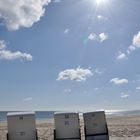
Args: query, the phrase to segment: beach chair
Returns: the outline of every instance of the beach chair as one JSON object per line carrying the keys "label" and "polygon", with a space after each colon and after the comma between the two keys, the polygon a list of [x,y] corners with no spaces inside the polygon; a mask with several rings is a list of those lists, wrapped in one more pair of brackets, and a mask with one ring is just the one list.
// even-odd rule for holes
{"label": "beach chair", "polygon": [[93,112],[85,113],[83,114],[85,129],[85,140],[109,140],[109,137],[107,125],[104,111],[101,111],[97,112]]}
{"label": "beach chair", "polygon": [[81,138],[80,128],[79,119],[79,114],[77,113],[55,113],[54,116],[55,125],[54,134],[54,140],[80,140]]}
{"label": "beach chair", "polygon": [[13,112],[12,114],[12,112],[7,114],[7,125],[8,127],[7,140],[38,140],[36,127],[35,122],[35,113],[33,112]]}

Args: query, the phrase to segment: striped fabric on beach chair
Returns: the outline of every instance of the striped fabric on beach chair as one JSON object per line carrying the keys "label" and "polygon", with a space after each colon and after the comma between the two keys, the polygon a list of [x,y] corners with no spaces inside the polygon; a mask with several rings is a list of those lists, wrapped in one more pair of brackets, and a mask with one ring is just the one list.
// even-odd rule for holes
{"label": "striped fabric on beach chair", "polygon": [[35,113],[33,112],[16,112],[14,113],[8,113],[7,115],[8,131],[7,136],[7,140],[38,140],[36,127],[35,122]]}
{"label": "striped fabric on beach chair", "polygon": [[94,112],[84,113],[83,115],[84,119],[85,131],[85,140],[109,140],[109,137],[107,125],[104,111],[100,111],[98,112]]}
{"label": "striped fabric on beach chair", "polygon": [[54,116],[55,126],[54,135],[54,139],[57,140],[80,140],[81,138],[80,129],[79,118],[79,114],[77,113],[55,113]]}

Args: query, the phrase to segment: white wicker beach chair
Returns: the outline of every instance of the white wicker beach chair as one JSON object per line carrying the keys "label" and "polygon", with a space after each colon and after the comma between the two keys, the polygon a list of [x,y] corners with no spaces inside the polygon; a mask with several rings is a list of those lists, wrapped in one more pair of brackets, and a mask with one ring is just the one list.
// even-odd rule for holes
{"label": "white wicker beach chair", "polygon": [[85,129],[85,140],[109,140],[109,137],[107,125],[104,111],[101,111],[97,112],[93,112],[85,113],[83,114]]}
{"label": "white wicker beach chair", "polygon": [[7,140],[38,140],[37,135],[36,127],[35,122],[35,113],[33,112],[17,112],[13,113],[8,113],[7,115],[8,131],[7,136]]}
{"label": "white wicker beach chair", "polygon": [[54,116],[55,123],[54,138],[56,140],[80,140],[81,138],[80,129],[79,118],[79,114],[77,113],[55,113]]}

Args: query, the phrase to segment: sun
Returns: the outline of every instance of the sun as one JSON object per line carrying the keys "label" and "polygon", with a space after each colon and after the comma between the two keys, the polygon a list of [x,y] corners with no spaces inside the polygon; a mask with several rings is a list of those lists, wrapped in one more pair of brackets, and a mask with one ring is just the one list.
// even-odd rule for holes
{"label": "sun", "polygon": [[[87,1],[91,3],[91,7],[92,5],[92,4],[98,7],[99,6],[104,5],[108,5],[110,0],[89,0]],[[88,0],[83,0],[86,1]]]}
{"label": "sun", "polygon": [[104,3],[106,1],[104,0],[96,0],[96,4],[99,5]]}

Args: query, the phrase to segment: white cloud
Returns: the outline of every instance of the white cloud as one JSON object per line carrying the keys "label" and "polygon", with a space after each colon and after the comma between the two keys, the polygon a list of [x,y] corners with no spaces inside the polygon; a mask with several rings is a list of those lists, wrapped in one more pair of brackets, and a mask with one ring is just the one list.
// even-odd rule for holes
{"label": "white cloud", "polygon": [[128,48],[126,51],[126,53],[121,53],[120,51],[120,53],[117,58],[117,59],[121,59],[125,58],[133,52],[137,50],[139,47],[140,49],[140,31],[135,35],[134,36],[132,42],[132,43]]}
{"label": "white cloud", "polygon": [[140,32],[139,30],[138,34],[134,35],[133,40],[133,45],[138,48],[140,48]]}
{"label": "white cloud", "polygon": [[130,51],[128,50],[126,52],[128,56],[130,53]]}
{"label": "white cloud", "polygon": [[127,84],[128,83],[128,79],[124,79],[114,78],[110,80],[110,82],[116,85]]}
{"label": "white cloud", "polygon": [[70,28],[69,30],[68,28],[64,30],[64,34],[68,34],[70,32]]}
{"label": "white cloud", "polygon": [[2,50],[6,48],[6,42],[4,40],[0,40],[0,50]]}
{"label": "white cloud", "polygon": [[129,45],[129,50],[131,51],[135,51],[136,49],[136,47],[131,45],[130,47]]}
{"label": "white cloud", "polygon": [[126,54],[119,51],[119,55],[118,53],[117,59],[120,59],[118,60],[123,59],[127,58],[127,55]]}
{"label": "white cloud", "polygon": [[98,91],[100,89],[96,87],[96,88],[93,89],[96,91]]}
{"label": "white cloud", "polygon": [[130,45],[126,51],[126,55],[132,54],[130,53],[136,50],[136,47],[132,45]]}
{"label": "white cloud", "polygon": [[140,90],[140,87],[136,87],[136,90]]}
{"label": "white cloud", "polygon": [[90,33],[88,37],[88,40],[97,40],[97,35],[93,33]]}
{"label": "white cloud", "polygon": [[34,99],[32,97],[28,97],[22,100],[25,102],[32,101]]}
{"label": "white cloud", "polygon": [[9,50],[0,50],[0,59],[13,60],[18,59],[22,59],[30,61],[32,60],[32,56],[30,54],[19,52],[21,51],[12,52]]}
{"label": "white cloud", "polygon": [[57,80],[71,80],[78,81],[79,82],[84,81],[88,78],[86,77],[89,77],[93,76],[93,74],[91,70],[89,69],[84,69],[80,67],[79,67],[75,69],[67,69],[59,73]]}
{"label": "white cloud", "polygon": [[52,0],[0,0],[0,19],[2,19],[3,23],[8,29],[9,30],[17,30],[21,27],[31,27],[34,23],[39,21],[42,16],[44,15],[45,9],[44,7]]}
{"label": "white cloud", "polygon": [[127,94],[123,94],[122,93],[121,98],[127,98],[131,95]]}
{"label": "white cloud", "polygon": [[97,69],[95,69],[95,73],[100,74],[104,73],[104,72]]}
{"label": "white cloud", "polygon": [[90,33],[88,37],[88,41],[89,40],[97,41],[101,43],[104,41],[108,39],[108,35],[105,33],[101,33],[98,35],[94,33]]}
{"label": "white cloud", "polygon": [[100,33],[99,36],[100,42],[102,42],[108,39],[108,35],[105,33]]}
{"label": "white cloud", "polygon": [[10,60],[21,59],[29,61],[31,61],[33,57],[32,56],[32,55],[27,53],[23,53],[19,51],[13,52],[9,50],[7,50],[6,42],[4,40],[0,40],[0,59]]}
{"label": "white cloud", "polygon": [[64,92],[67,93],[71,93],[72,90],[70,89],[64,89]]}

